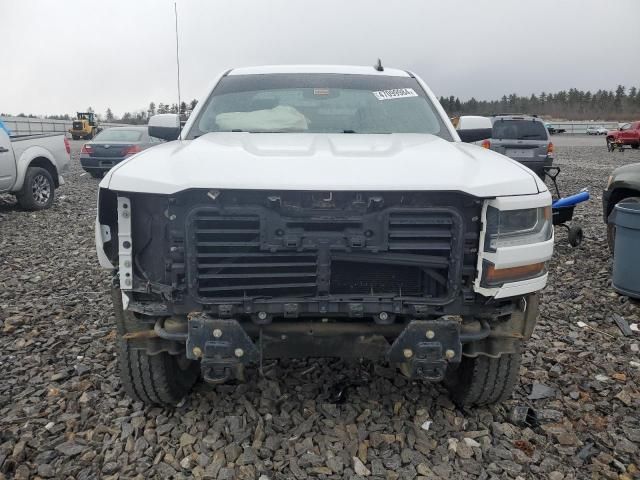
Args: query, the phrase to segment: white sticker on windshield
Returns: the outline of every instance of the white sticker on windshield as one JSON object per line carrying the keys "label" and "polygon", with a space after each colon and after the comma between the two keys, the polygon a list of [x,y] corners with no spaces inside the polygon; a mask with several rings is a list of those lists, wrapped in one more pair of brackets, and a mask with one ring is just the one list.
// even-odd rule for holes
{"label": "white sticker on windshield", "polygon": [[416,97],[419,95],[411,88],[402,88],[398,89],[392,89],[380,91],[376,91],[372,92],[378,100],[384,100],[402,98],[412,97]]}

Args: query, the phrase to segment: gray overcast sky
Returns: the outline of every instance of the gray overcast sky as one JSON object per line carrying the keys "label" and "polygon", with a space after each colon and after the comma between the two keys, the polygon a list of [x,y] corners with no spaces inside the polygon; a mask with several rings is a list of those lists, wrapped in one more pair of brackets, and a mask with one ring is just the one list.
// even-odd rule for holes
{"label": "gray overcast sky", "polygon": [[[178,0],[183,100],[200,97],[218,72],[228,67],[282,63],[324,63],[372,65],[379,56],[385,65],[413,70],[423,77],[437,95],[454,95],[464,98],[493,99],[510,92],[529,94],[575,87],[583,89],[615,88],[617,84],[640,86],[640,27],[640,0],[529,0],[398,0],[391,2],[348,0]],[[0,0],[2,43],[0,78],[0,111],[15,114],[22,112],[39,114],[72,113],[90,106],[102,114],[109,106],[118,116],[127,110],[145,109],[149,102],[176,103],[173,0],[104,0],[94,1]]]}

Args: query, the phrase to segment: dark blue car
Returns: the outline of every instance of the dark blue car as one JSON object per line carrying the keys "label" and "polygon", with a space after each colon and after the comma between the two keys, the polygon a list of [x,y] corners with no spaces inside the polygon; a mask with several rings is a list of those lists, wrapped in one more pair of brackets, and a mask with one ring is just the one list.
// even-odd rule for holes
{"label": "dark blue car", "polygon": [[95,178],[100,178],[112,167],[132,155],[152,146],[159,144],[162,140],[148,135],[148,130],[146,126],[138,127],[115,127],[103,130],[91,141],[84,144],[81,150],[80,159],[82,168]]}

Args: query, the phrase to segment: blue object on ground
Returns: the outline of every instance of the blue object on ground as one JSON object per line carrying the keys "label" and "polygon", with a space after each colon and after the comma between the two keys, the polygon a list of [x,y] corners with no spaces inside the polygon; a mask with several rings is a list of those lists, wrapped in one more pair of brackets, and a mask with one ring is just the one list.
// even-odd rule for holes
{"label": "blue object on ground", "polygon": [[561,198],[557,200],[552,203],[552,208],[558,208],[574,206],[585,201],[589,200],[590,196],[588,190],[584,190],[576,194],[566,197]]}
{"label": "blue object on ground", "polygon": [[618,292],[629,297],[640,299],[640,204],[634,203],[627,203],[623,201],[616,205],[611,219],[615,225],[615,238],[612,287]]}

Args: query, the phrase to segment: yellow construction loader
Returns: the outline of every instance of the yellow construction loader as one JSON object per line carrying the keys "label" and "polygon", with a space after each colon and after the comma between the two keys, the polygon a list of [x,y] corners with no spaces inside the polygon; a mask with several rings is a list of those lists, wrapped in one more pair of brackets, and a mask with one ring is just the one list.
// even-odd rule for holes
{"label": "yellow construction loader", "polygon": [[72,121],[72,128],[68,130],[71,134],[73,139],[77,140],[81,138],[89,140],[99,133],[102,129],[99,125],[94,112],[77,112],[76,118]]}

